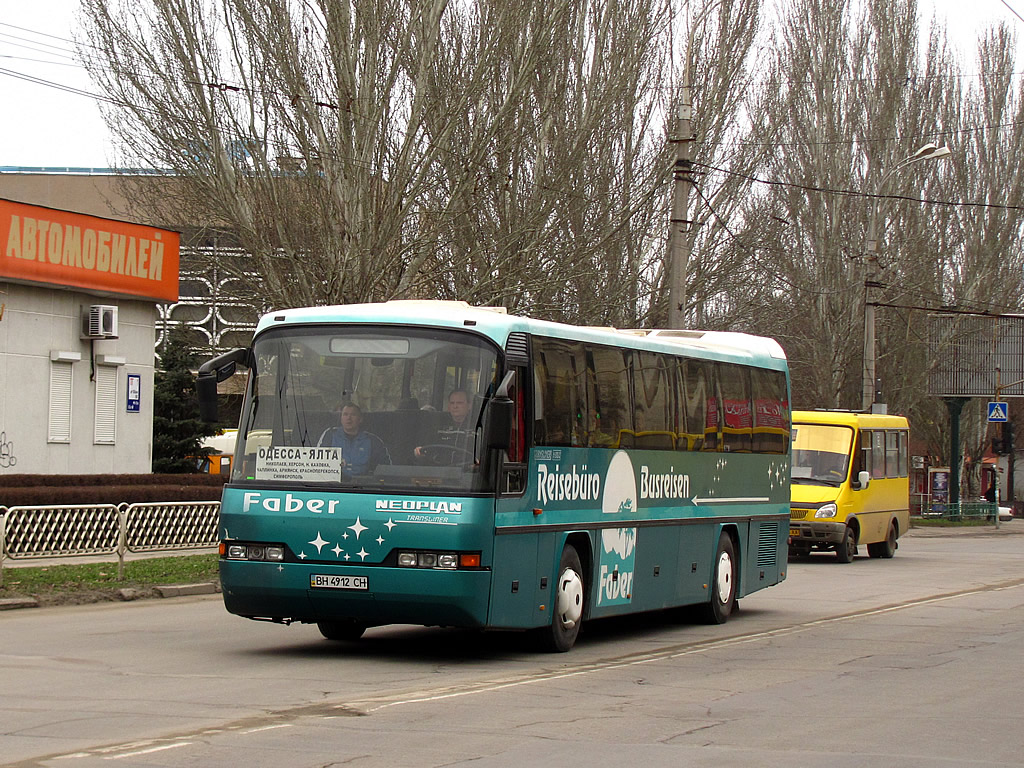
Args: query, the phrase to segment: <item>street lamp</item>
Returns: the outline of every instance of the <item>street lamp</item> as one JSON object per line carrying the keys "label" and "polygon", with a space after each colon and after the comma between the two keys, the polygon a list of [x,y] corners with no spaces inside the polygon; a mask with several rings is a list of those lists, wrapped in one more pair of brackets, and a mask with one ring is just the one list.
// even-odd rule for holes
{"label": "street lamp", "polygon": [[876,187],[873,197],[871,214],[869,220],[866,248],[867,255],[865,277],[865,318],[862,397],[862,410],[869,411],[874,403],[875,389],[876,352],[875,343],[875,291],[880,285],[878,281],[877,230],[882,191],[889,179],[897,172],[914,163],[925,160],[935,160],[950,156],[951,152],[946,146],[941,147],[929,142],[885,173]]}

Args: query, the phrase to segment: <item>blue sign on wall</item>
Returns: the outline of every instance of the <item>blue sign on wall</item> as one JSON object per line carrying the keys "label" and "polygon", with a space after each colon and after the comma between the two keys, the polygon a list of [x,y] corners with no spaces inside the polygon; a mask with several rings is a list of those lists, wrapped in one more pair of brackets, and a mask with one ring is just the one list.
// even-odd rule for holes
{"label": "blue sign on wall", "polygon": [[130,413],[134,412],[136,413],[140,412],[141,392],[141,376],[138,374],[127,374],[127,406],[126,410]]}

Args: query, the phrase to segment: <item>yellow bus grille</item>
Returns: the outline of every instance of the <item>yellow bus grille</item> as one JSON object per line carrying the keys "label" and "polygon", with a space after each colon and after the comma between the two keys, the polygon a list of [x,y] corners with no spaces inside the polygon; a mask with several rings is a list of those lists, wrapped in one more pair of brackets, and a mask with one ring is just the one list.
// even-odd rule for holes
{"label": "yellow bus grille", "polygon": [[803,509],[791,508],[791,520],[802,520],[806,518],[809,514],[813,513],[814,509]]}

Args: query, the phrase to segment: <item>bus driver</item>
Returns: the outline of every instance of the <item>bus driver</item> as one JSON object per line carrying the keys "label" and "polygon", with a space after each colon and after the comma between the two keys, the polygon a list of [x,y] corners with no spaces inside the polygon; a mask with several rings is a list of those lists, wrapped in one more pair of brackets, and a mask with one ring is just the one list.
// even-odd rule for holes
{"label": "bus driver", "polygon": [[362,429],[362,411],[355,403],[348,402],[340,409],[340,425],[326,428],[318,440],[318,445],[340,447],[342,452],[343,469],[356,475],[371,474],[379,464],[390,464],[391,460],[387,449],[381,439],[375,435]]}

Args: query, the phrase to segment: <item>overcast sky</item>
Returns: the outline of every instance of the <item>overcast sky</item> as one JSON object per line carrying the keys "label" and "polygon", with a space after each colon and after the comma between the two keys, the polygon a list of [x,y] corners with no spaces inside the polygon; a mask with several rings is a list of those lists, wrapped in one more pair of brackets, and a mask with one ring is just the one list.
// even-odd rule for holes
{"label": "overcast sky", "polygon": [[[117,163],[94,99],[62,89],[96,91],[82,69],[73,63],[71,44],[78,0],[3,0],[3,13],[0,17],[0,98],[6,107],[4,119],[0,121],[0,166],[87,167],[108,167]],[[947,23],[952,39],[960,47],[968,67],[973,59],[973,43],[979,31],[994,21],[1004,20],[1015,26],[1024,41],[1024,23],[1010,8],[1024,16],[1024,0],[919,0],[923,20],[927,23],[933,14]],[[1023,56],[1019,67],[1024,71]]]}

